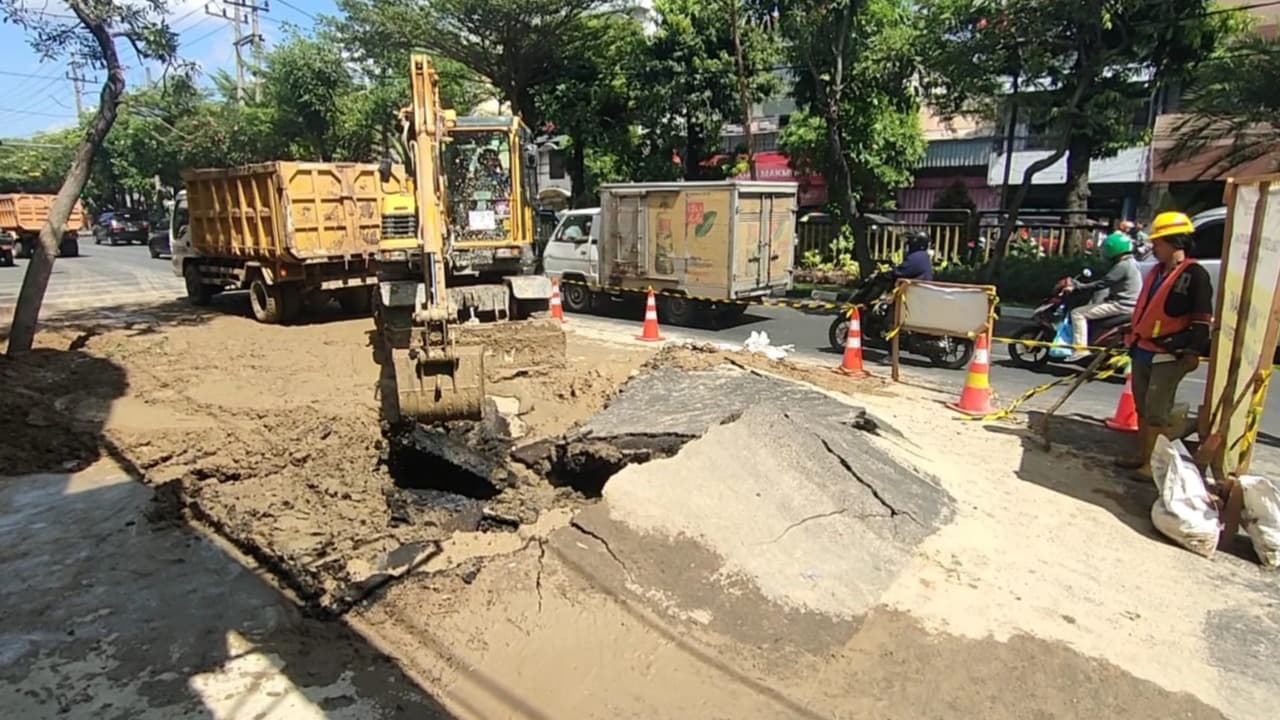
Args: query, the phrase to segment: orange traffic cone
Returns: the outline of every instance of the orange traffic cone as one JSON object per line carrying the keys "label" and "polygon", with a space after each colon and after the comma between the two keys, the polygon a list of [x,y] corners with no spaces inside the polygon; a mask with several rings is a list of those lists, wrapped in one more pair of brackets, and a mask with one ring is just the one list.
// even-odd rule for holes
{"label": "orange traffic cone", "polygon": [[1113,416],[1104,421],[1106,426],[1113,430],[1125,432],[1138,432],[1138,419],[1134,397],[1132,393],[1131,375],[1126,371],[1126,381]]}
{"label": "orange traffic cone", "polygon": [[636,338],[645,341],[659,341],[664,339],[659,333],[658,318],[654,291],[650,288],[648,292],[646,304],[642,334]]}
{"label": "orange traffic cone", "polygon": [[862,338],[860,324],[860,313],[856,306],[849,310],[849,322],[841,365],[835,371],[850,375],[864,376],[870,374],[863,368],[862,347]]}
{"label": "orange traffic cone", "polygon": [[973,356],[964,387],[957,403],[947,403],[948,407],[968,415],[977,416],[990,414],[996,410],[991,403],[992,392],[989,380],[990,359],[988,334],[984,333],[978,336]]}
{"label": "orange traffic cone", "polygon": [[552,319],[557,319],[564,323],[565,319],[562,306],[559,281],[552,278],[552,288],[550,300],[550,314]]}

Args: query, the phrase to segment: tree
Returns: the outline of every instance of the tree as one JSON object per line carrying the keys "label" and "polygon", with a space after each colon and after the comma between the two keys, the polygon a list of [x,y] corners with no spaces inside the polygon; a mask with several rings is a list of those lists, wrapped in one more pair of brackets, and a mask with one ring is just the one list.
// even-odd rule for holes
{"label": "tree", "polygon": [[[658,16],[657,28],[631,72],[640,128],[638,174],[642,179],[673,179],[680,174],[691,180],[722,176],[722,170],[705,167],[705,160],[717,151],[722,127],[726,122],[743,122],[751,104],[770,96],[780,84],[773,71],[780,58],[780,41],[770,16],[758,5],[737,0],[658,0],[653,7]],[[673,153],[680,158],[680,165],[672,164]],[[736,45],[741,46],[741,65]]]}
{"label": "tree", "polygon": [[1227,46],[1220,55],[1205,62],[1190,84],[1183,115],[1174,125],[1175,146],[1161,159],[1165,166],[1194,158],[1202,158],[1200,177],[1220,177],[1241,166],[1267,156],[1274,156],[1280,145],[1280,39],[1245,36]]}
{"label": "tree", "polygon": [[610,160],[597,157],[596,172],[605,171],[606,165],[624,162],[623,157],[629,154],[632,142],[633,102],[626,69],[644,48],[644,38],[641,26],[631,18],[615,15],[581,17],[553,59],[551,75],[534,90],[534,100],[541,114],[548,119],[556,131],[569,137],[567,172],[573,188],[575,206],[585,204],[594,194],[596,188],[587,181],[587,155],[593,152],[599,156],[615,156]]}
{"label": "tree", "polygon": [[24,29],[33,48],[49,60],[65,52],[106,73],[97,109],[81,136],[26,272],[15,309],[7,351],[10,356],[27,352],[32,348],[40,310],[58,252],[62,231],[88,179],[94,158],[114,124],[125,89],[124,71],[116,46],[116,38],[126,38],[139,57],[171,62],[176,55],[176,37],[165,23],[166,6],[163,0],[64,0],[75,19],[31,9],[20,0],[0,0],[0,10],[8,21]]}
{"label": "tree", "polygon": [[542,120],[534,100],[537,85],[550,79],[557,54],[576,31],[579,19],[604,7],[607,0],[338,0],[338,6],[348,17],[332,23],[338,33],[351,40],[365,58],[387,57],[391,54],[404,56],[401,73],[407,72],[407,57],[410,50],[420,48],[458,65],[441,64],[440,72],[461,66],[490,81],[528,124],[537,124]]}
{"label": "tree", "polygon": [[1214,50],[1230,24],[1221,14],[1212,14],[1213,0],[1084,0],[1068,3],[1045,0],[940,0],[927,8],[927,23],[932,40],[924,45],[926,76],[933,91],[929,101],[946,116],[965,114],[997,118],[1009,86],[1024,88],[1014,101],[1043,128],[1053,147],[1047,156],[1028,165],[1010,204],[989,272],[997,272],[1034,175],[1067,156],[1067,204],[1074,222],[1082,225],[1089,195],[1089,173],[1092,159],[1107,157],[1137,142],[1147,130],[1134,122],[1157,85],[1179,81]]}
{"label": "tree", "polygon": [[263,75],[264,96],[276,111],[277,126],[284,135],[291,137],[300,145],[299,154],[312,156],[322,161],[334,160],[340,114],[339,103],[355,91],[355,84],[338,47],[332,43],[294,35],[269,53]]}
{"label": "tree", "polygon": [[776,3],[780,26],[794,65],[800,68],[794,94],[805,113],[792,119],[783,135],[784,145],[798,171],[820,170],[825,177],[833,204],[842,223],[853,225],[855,258],[864,272],[870,272],[873,263],[859,206],[866,201],[885,201],[892,190],[910,183],[911,173],[924,151],[924,143],[919,126],[919,99],[912,82],[916,71],[914,5],[908,0],[789,0]]}

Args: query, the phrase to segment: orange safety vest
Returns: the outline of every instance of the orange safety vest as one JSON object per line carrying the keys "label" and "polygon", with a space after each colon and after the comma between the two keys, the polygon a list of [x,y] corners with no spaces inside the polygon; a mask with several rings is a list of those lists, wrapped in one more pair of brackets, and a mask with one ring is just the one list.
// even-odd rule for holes
{"label": "orange safety vest", "polygon": [[1140,348],[1154,352],[1168,352],[1152,339],[1172,335],[1189,329],[1193,321],[1191,314],[1176,317],[1168,315],[1166,311],[1166,303],[1180,275],[1196,261],[1190,259],[1186,259],[1174,268],[1161,282],[1154,295],[1150,294],[1150,289],[1162,268],[1159,264],[1152,268],[1144,280],[1138,303],[1135,307],[1132,318],[1130,331],[1126,338],[1126,343],[1130,345],[1136,344]]}

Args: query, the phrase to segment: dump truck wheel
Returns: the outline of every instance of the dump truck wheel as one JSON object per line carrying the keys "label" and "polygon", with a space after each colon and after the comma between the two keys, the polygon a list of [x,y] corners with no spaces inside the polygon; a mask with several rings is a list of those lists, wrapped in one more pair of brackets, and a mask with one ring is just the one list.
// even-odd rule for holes
{"label": "dump truck wheel", "polygon": [[336,294],[339,305],[345,314],[367,316],[371,313],[372,301],[372,291],[369,287],[345,288]]}
{"label": "dump truck wheel", "polygon": [[251,282],[249,289],[251,306],[255,319],[262,323],[275,324],[281,323],[284,315],[284,304],[282,294],[279,286],[268,286],[259,276]]}
{"label": "dump truck wheel", "polygon": [[200,306],[206,305],[211,301],[212,291],[210,287],[202,283],[197,265],[189,264],[184,269],[184,280],[188,299],[193,305]]}

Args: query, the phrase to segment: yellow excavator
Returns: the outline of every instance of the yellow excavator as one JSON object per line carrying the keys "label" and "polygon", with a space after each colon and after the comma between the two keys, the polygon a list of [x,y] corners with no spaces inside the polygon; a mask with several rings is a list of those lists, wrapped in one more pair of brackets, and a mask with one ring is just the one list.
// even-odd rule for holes
{"label": "yellow excavator", "polygon": [[[383,371],[379,384],[384,420],[430,422],[480,419],[483,412],[486,355],[508,363],[523,350],[533,349],[527,364],[546,363],[539,353],[558,354],[550,362],[563,362],[563,331],[537,319],[547,312],[552,288],[547,277],[534,274],[532,200],[536,193],[536,155],[523,124],[512,118],[460,118],[440,105],[437,77],[426,54],[414,54],[410,58],[411,104],[400,112],[405,172],[401,175],[389,159],[382,162],[383,216],[379,248],[378,290],[374,302],[375,356]],[[500,326],[498,333],[480,328]]]}

